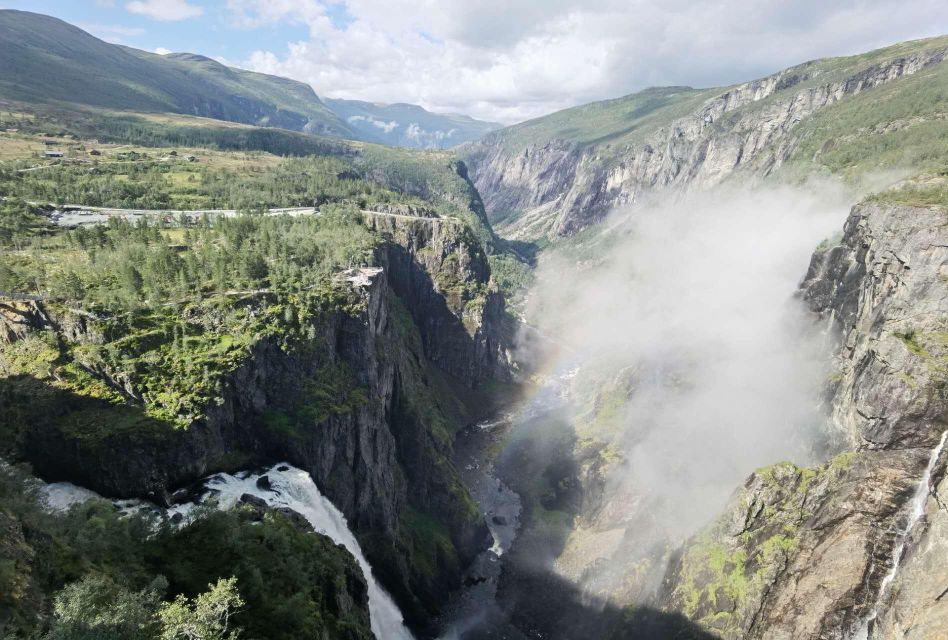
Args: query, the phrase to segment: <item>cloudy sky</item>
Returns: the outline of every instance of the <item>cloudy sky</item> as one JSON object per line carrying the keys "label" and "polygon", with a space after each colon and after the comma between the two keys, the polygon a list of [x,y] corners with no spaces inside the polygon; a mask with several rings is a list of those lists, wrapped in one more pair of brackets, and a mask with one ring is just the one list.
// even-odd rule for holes
{"label": "cloudy sky", "polygon": [[460,112],[484,119],[511,123],[591,100],[620,96],[653,85],[713,86],[747,80],[811,58],[856,53],[903,40],[948,33],[948,2],[943,0],[239,0],[0,0],[0,7],[37,11],[63,18],[108,41],[160,52],[190,50],[239,66],[309,82],[321,96],[419,104],[434,111]]}

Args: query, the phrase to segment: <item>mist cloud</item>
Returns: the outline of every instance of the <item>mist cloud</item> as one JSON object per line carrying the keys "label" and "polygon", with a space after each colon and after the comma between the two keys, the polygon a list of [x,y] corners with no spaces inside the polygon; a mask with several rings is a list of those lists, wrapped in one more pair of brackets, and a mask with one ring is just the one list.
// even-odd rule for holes
{"label": "mist cloud", "polygon": [[611,420],[614,440],[623,460],[608,475],[612,525],[625,518],[630,527],[651,528],[659,540],[687,536],[719,512],[729,495],[754,468],[788,459],[800,463],[810,462],[825,425],[817,399],[825,378],[828,349],[819,327],[794,295],[815,245],[841,228],[847,212],[845,193],[832,188],[779,188],[754,191],[720,190],[613,214],[597,239],[557,253],[543,261],[529,312],[541,331],[563,340],[567,361],[582,364],[574,386],[574,396],[589,388],[599,395],[598,406],[620,402]]}

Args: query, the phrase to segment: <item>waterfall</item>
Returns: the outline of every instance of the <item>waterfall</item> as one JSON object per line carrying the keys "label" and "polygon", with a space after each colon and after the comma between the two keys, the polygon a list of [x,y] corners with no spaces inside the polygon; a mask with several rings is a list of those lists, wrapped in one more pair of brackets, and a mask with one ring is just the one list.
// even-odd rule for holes
{"label": "waterfall", "polygon": [[891,554],[891,566],[881,583],[875,602],[870,612],[853,636],[853,640],[869,640],[872,636],[873,626],[890,585],[898,573],[912,530],[925,514],[925,509],[930,492],[930,481],[936,465],[948,438],[948,429],[942,433],[939,443],[932,451],[925,471],[920,479],[910,505],[910,509],[904,528],[896,535]]}
{"label": "waterfall", "polygon": [[69,510],[73,505],[81,503],[91,499],[104,499],[102,496],[92,491],[68,482],[58,482],[47,484],[40,484],[42,497],[45,507],[51,512],[64,512]]}
{"label": "waterfall", "polygon": [[[370,566],[343,515],[328,499],[321,494],[309,474],[304,471],[286,464],[277,464],[263,474],[218,474],[209,478],[205,483],[209,493],[217,498],[219,506],[224,509],[232,508],[243,494],[251,494],[264,500],[271,506],[286,507],[304,516],[315,529],[345,547],[358,562],[368,585],[368,596],[372,633],[380,640],[412,640],[412,635],[404,624],[402,614],[390,596],[375,580]],[[267,489],[258,487],[257,480],[266,475],[271,488]]]}
{"label": "waterfall", "polygon": [[[316,531],[329,537],[337,544],[342,545],[356,560],[367,582],[370,618],[372,633],[380,640],[413,640],[413,636],[404,624],[402,614],[388,593],[378,584],[356,538],[348,526],[344,515],[319,491],[309,473],[281,462],[260,475],[241,471],[234,475],[221,473],[204,480],[205,491],[197,503],[213,498],[221,509],[233,508],[243,494],[251,494],[276,507],[286,507],[304,516]],[[69,483],[62,482],[45,485],[43,491],[47,508],[54,511],[64,511],[74,504],[101,497],[96,493]],[[154,509],[154,505],[136,500],[114,502],[124,513],[132,513],[141,509]],[[169,517],[179,513],[185,522],[189,521],[196,503],[190,502],[174,506],[166,512]],[[266,482],[257,483],[265,475],[269,481],[269,489]]]}

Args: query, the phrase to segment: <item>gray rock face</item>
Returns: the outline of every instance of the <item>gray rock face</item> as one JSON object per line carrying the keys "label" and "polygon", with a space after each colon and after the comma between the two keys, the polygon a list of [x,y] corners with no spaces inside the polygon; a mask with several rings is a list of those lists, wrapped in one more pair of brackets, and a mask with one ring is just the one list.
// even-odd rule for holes
{"label": "gray rock face", "polygon": [[[947,51],[938,48],[867,66],[847,77],[828,77],[825,81],[813,62],[726,90],[704,102],[698,109],[646,134],[640,142],[613,149],[607,144],[580,146],[565,140],[545,141],[522,148],[506,144],[502,133],[489,135],[464,149],[474,181],[498,227],[508,237],[533,238],[571,234],[601,219],[611,208],[635,203],[648,193],[668,189],[707,188],[743,171],[750,176],[765,176],[782,165],[800,141],[794,136],[794,126],[819,110],[849,96],[914,73],[944,60]],[[513,224],[501,221],[508,212],[521,212]]]}
{"label": "gray rock face", "polygon": [[[944,392],[948,343],[948,211],[870,202],[853,208],[840,245],[815,253],[801,293],[815,311],[831,317],[841,332],[837,371],[830,391],[839,444],[847,450],[822,467],[804,470],[785,464],[756,472],[732,500],[725,514],[687,543],[666,576],[662,606],[680,610],[727,638],[844,638],[859,628],[875,609],[872,638],[948,636],[948,620],[941,596],[948,583],[946,514],[936,489],[923,503],[924,514],[909,532],[905,559],[880,599],[884,576],[893,568],[897,536],[906,530],[917,491],[934,448],[948,425],[948,401]],[[944,491],[945,455],[933,465],[932,486]]]}
{"label": "gray rock face", "polygon": [[945,399],[935,391],[944,378],[944,332],[948,309],[945,278],[948,273],[948,217],[944,210],[905,207],[882,204],[866,204],[855,207],[846,223],[842,244],[814,255],[802,289],[804,297],[815,311],[834,317],[842,329],[843,340],[837,362],[836,385],[833,403],[834,421],[850,446],[873,448],[931,448],[941,435],[935,425],[944,421]]}

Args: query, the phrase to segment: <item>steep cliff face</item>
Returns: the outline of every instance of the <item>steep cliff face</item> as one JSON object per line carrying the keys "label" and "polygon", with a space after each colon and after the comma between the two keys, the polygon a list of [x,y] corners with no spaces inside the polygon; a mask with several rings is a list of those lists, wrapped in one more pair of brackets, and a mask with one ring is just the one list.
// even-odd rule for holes
{"label": "steep cliff face", "polygon": [[948,632],[941,602],[944,561],[937,551],[944,548],[944,508],[937,492],[944,482],[945,456],[937,456],[937,446],[948,425],[948,399],[945,395],[948,303],[946,284],[948,257],[948,214],[943,207],[917,207],[882,198],[853,208],[839,245],[816,251],[801,292],[815,312],[832,317],[841,338],[835,373],[830,381],[835,429],[842,453],[816,469],[801,469],[786,463],[755,472],[733,498],[725,514],[687,543],[671,564],[661,598],[665,608],[680,610],[726,638],[841,638],[869,627],[873,637],[938,637]]}
{"label": "steep cliff face", "polygon": [[404,302],[420,332],[426,356],[434,364],[472,388],[490,379],[507,380],[511,376],[505,335],[503,297],[490,283],[491,272],[484,250],[469,228],[452,219],[413,220],[393,217],[377,217],[367,222],[372,228],[394,240],[385,248],[385,263],[392,288]]}
{"label": "steep cliff face", "polygon": [[[176,488],[217,470],[241,468],[256,462],[286,460],[308,471],[326,495],[341,509],[362,541],[366,554],[411,621],[421,625],[458,583],[463,568],[486,541],[486,529],[449,460],[453,430],[473,415],[468,403],[486,382],[506,377],[503,298],[489,287],[490,273],[483,252],[462,223],[449,220],[391,220],[377,223],[384,240],[376,250],[375,267],[351,270],[339,276],[334,301],[317,308],[290,310],[290,304],[265,293],[240,302],[251,316],[274,312],[274,305],[284,304],[287,331],[258,336],[239,366],[219,381],[219,396],[186,430],[145,417],[133,373],[118,373],[99,362],[77,363],[124,394],[129,403],[116,407],[102,400],[70,394],[25,376],[3,382],[3,403],[14,435],[5,450],[32,463],[39,474],[49,480],[67,479],[110,496],[139,496],[167,502]],[[46,303],[4,304],[3,332],[9,342],[40,334],[56,340],[60,353],[71,353],[77,345],[107,342],[99,323],[76,312]],[[188,308],[195,322],[215,322],[208,309]],[[115,421],[111,428],[103,429],[100,420]]]}
{"label": "steep cliff face", "polygon": [[[608,124],[606,116],[587,107],[551,116],[565,121],[556,129],[539,120],[496,132],[464,148],[476,185],[499,232],[504,236],[531,239],[569,235],[599,220],[613,207],[635,203],[647,194],[658,190],[711,187],[734,175],[767,176],[781,167],[794,153],[803,139],[800,124],[828,106],[942,63],[948,50],[943,40],[934,40],[912,51],[897,49],[878,55],[806,63],[755,81],[722,90],[697,91],[685,88],[652,89],[617,101],[602,103],[601,111],[608,112],[624,100],[644,102],[613,126],[606,126],[600,135],[575,133],[589,126],[584,120],[602,119]],[[853,135],[870,135],[853,124]],[[649,92],[663,95],[650,99]]]}

